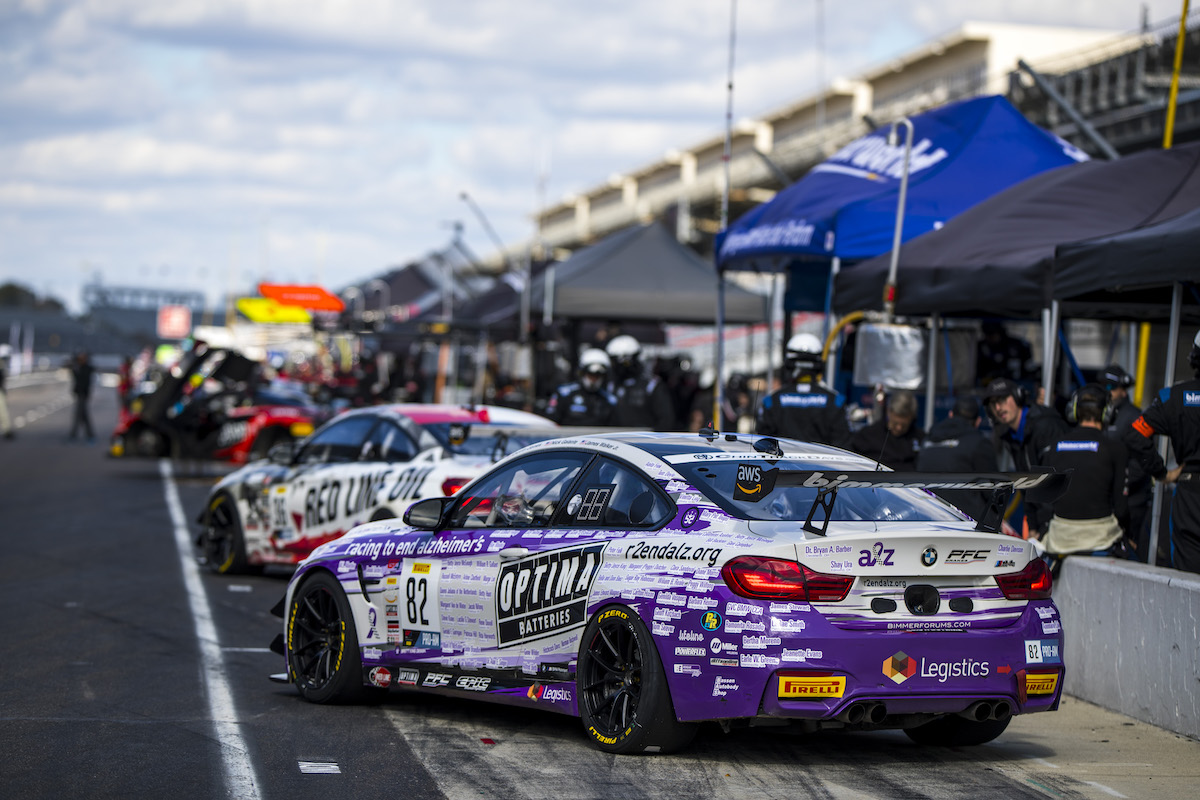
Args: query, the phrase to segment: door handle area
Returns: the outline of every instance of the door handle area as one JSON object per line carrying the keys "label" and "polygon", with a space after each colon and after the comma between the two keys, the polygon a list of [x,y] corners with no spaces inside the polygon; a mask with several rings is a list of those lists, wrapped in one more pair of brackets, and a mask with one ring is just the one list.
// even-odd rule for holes
{"label": "door handle area", "polygon": [[501,550],[496,554],[503,560],[514,560],[530,554],[532,551],[524,547],[510,547]]}

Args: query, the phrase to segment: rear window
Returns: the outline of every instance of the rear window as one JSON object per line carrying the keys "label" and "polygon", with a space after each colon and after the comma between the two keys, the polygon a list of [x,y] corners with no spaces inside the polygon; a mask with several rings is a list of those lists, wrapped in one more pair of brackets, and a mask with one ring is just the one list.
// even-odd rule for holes
{"label": "rear window", "polygon": [[[745,520],[805,521],[817,497],[818,488],[781,485],[780,474],[788,473],[846,469],[844,464],[829,466],[806,460],[780,460],[772,462],[749,457],[745,460],[693,461],[676,462],[672,465],[709,499],[731,515]],[[924,490],[908,488],[844,488],[838,490],[829,517],[829,521],[917,521],[948,522],[969,519],[951,506]],[[814,520],[824,520],[825,513],[818,508]]]}
{"label": "rear window", "polygon": [[548,439],[559,438],[564,434],[555,428],[524,428],[519,426],[479,423],[437,423],[423,425],[442,446],[455,455],[492,457],[495,461],[527,445]]}

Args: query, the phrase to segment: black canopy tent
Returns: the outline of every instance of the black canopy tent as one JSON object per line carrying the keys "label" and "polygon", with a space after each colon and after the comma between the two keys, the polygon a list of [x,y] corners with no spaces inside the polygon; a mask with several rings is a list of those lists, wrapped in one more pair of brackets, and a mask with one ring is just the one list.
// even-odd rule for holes
{"label": "black canopy tent", "polygon": [[[626,321],[654,321],[667,323],[711,325],[715,323],[719,276],[713,266],[678,241],[661,223],[650,223],[628,228],[610,235],[596,244],[580,250],[548,271],[533,293],[533,313],[542,314],[546,293],[550,294],[549,312],[557,318]],[[738,323],[760,323],[767,319],[766,297],[735,286],[726,286],[726,321]]]}
{"label": "black canopy tent", "polygon": [[[1170,315],[1174,282],[1200,281],[1200,206],[1173,219],[1113,235],[1059,245],[1056,249],[1052,272],[1052,294],[1065,310],[1096,318],[1144,321],[1167,321]],[[1180,312],[1182,321],[1200,322],[1200,293],[1193,282],[1180,296]]]}
{"label": "black canopy tent", "polygon": [[[984,201],[947,222],[943,228],[917,237],[901,247],[898,262],[896,313],[915,315],[931,314],[1036,318],[1054,297],[1052,268],[1057,244],[1108,235],[1169,220],[1200,205],[1200,143],[1167,150],[1144,151],[1113,161],[1091,161],[1059,168],[1035,176]],[[890,253],[844,268],[835,280],[834,307],[838,313],[882,309],[882,294],[890,264]]]}

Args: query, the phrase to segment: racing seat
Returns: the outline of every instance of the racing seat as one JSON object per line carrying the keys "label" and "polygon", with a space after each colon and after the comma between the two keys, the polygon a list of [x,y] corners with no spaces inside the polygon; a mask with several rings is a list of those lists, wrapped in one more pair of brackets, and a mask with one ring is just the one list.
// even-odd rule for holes
{"label": "racing seat", "polygon": [[629,507],[628,515],[631,526],[640,526],[646,523],[653,513],[656,499],[654,493],[650,491],[643,491],[632,500]]}

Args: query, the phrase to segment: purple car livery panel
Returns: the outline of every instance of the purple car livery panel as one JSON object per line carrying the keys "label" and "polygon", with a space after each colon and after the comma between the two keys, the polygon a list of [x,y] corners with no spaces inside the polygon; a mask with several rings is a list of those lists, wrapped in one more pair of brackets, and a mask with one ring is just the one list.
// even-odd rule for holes
{"label": "purple car livery panel", "polygon": [[1028,542],[988,531],[922,488],[1033,489],[1062,485],[1062,475],[912,475],[878,470],[876,462],[833,448],[753,436],[622,433],[541,442],[517,452],[451,497],[420,501],[406,511],[404,525],[392,520],[363,525],[318,548],[299,567],[279,608],[285,628],[273,647],[287,658],[286,679],[314,702],[345,701],[396,687],[472,697],[578,715],[592,744],[608,752],[669,752],[687,745],[701,720],[740,724],[783,719],[806,728],[901,729],[921,744],[979,744],[1000,736],[1012,715],[1057,709],[1062,685],[1062,631],[1047,569]]}

